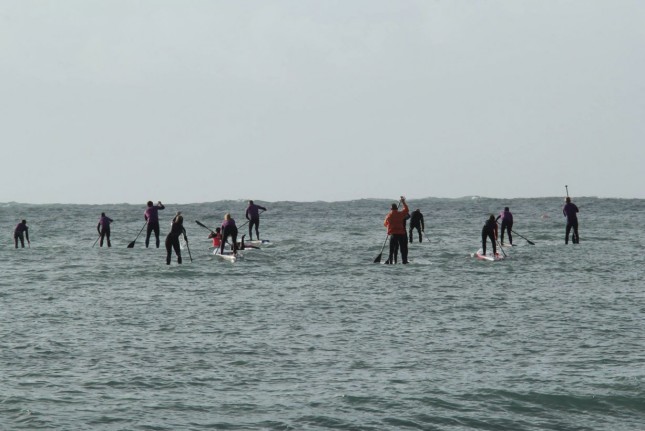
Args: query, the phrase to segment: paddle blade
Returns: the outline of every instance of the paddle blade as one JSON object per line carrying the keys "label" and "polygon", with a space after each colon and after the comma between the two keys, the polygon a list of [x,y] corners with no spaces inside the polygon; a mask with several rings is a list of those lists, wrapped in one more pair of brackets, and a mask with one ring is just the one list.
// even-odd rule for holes
{"label": "paddle blade", "polygon": [[381,252],[376,258],[375,258],[373,263],[379,263],[381,262],[382,254]]}
{"label": "paddle blade", "polygon": [[133,241],[127,245],[127,248],[134,248],[135,242],[136,241]]}
{"label": "paddle blade", "polygon": [[531,245],[535,245],[535,243],[529,240],[526,241]]}

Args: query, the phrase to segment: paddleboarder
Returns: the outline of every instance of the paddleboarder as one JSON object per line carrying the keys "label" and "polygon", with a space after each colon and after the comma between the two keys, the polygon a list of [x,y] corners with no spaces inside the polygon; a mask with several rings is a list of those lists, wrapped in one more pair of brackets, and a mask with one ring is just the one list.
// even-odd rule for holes
{"label": "paddleboarder", "polygon": [[180,237],[182,234],[187,245],[188,241],[185,229],[183,225],[183,217],[179,211],[178,211],[172,222],[170,231],[165,240],[165,245],[167,253],[166,262],[170,266],[172,251],[174,249],[177,259],[178,264],[182,264],[180,241]]}
{"label": "paddleboarder", "polygon": [[409,215],[409,209],[404,197],[402,196],[400,201],[403,206],[403,210],[399,211],[397,202],[391,205],[391,210],[387,215],[384,221],[384,225],[387,229],[387,233],[390,237],[390,252],[386,264],[392,264],[399,250],[400,251],[403,264],[408,264],[408,241],[406,229],[404,224],[407,216]]}
{"label": "paddleboarder", "polygon": [[106,216],[103,211],[97,225],[97,230],[100,237],[99,242],[99,246],[101,247],[103,246],[104,238],[107,240],[107,247],[111,247],[110,236],[110,225],[113,221],[112,219]]}
{"label": "paddleboarder", "polygon": [[569,240],[569,235],[572,228],[573,228],[572,243],[575,244],[579,243],[578,227],[578,223],[577,214],[579,211],[578,207],[573,203],[572,204],[571,199],[568,195],[565,200],[565,204],[563,208],[563,215],[567,218],[567,222],[565,232],[565,244],[568,244]]}
{"label": "paddleboarder", "polygon": [[30,244],[28,230],[27,221],[23,219],[20,223],[17,224],[14,230],[14,236],[15,248],[18,248],[18,240],[21,243],[21,247],[24,248],[24,241],[26,237],[29,246]]}
{"label": "paddleboarder", "polygon": [[[399,244],[397,243],[395,246],[393,254],[393,260],[394,264],[398,263]],[[403,230],[407,232],[407,221],[411,218],[410,214],[409,214],[404,217],[403,222]]]}
{"label": "paddleboarder", "polygon": [[259,229],[260,219],[259,214],[260,214],[259,210],[265,211],[268,210],[264,207],[254,204],[253,200],[248,201],[249,204],[246,210],[245,216],[249,223],[249,228],[248,226],[249,234],[249,238],[252,242],[253,239],[252,234],[253,227],[255,227],[256,237],[259,241]]}
{"label": "paddleboarder", "polygon": [[160,244],[160,231],[159,222],[158,211],[166,208],[159,200],[157,205],[153,205],[153,201],[147,201],[147,208],[144,213],[144,219],[146,220],[147,224],[145,243],[146,248],[148,248],[151,233],[154,232],[156,240],[156,248],[159,248]]}
{"label": "paddleboarder", "polygon": [[501,244],[504,245],[504,238],[505,230],[508,234],[509,245],[512,245],[512,236],[513,216],[509,209],[509,207],[505,207],[503,211],[496,217],[496,223],[501,217]]}
{"label": "paddleboarder", "polygon": [[418,233],[419,242],[422,242],[422,232],[424,232],[424,220],[423,215],[419,209],[415,209],[411,214],[410,220],[409,239],[410,243],[414,242],[413,241],[413,230],[416,229]]}
{"label": "paddleboarder", "polygon": [[483,227],[482,232],[482,253],[485,257],[486,253],[487,239],[491,240],[493,251],[493,255],[497,257],[496,244],[498,234],[497,223],[494,215],[491,214]]}
{"label": "paddleboarder", "polygon": [[222,238],[220,248],[220,254],[224,254],[224,248],[230,236],[232,240],[232,244],[233,252],[235,255],[237,252],[237,238],[238,230],[236,226],[235,221],[231,216],[230,213],[226,213],[223,222],[221,226]]}
{"label": "paddleboarder", "polygon": [[222,236],[220,227],[215,228],[215,232],[211,232],[207,238],[212,239],[212,244],[213,248],[220,248],[221,244]]}

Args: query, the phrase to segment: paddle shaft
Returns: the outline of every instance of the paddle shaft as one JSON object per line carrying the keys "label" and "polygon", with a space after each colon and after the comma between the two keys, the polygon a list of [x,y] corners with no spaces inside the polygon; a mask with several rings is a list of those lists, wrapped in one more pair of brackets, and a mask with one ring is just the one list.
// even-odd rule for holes
{"label": "paddle shaft", "polygon": [[195,220],[196,224],[197,224],[202,227],[208,230],[212,233],[214,234],[215,232],[210,228],[199,221],[197,220]]}
{"label": "paddle shaft", "polygon": [[146,226],[147,225],[147,221],[146,221],[139,232],[135,238],[132,242],[128,244],[127,248],[133,248],[135,244],[136,241]]}
{"label": "paddle shaft", "polygon": [[504,256],[505,257],[507,257],[506,253],[505,253],[501,244],[498,240],[496,240],[497,244],[498,247]]}
{"label": "paddle shaft", "polygon": [[536,244],[525,237],[511,229],[511,233],[512,232],[520,237],[524,239],[531,245],[535,245]]}
{"label": "paddle shaft", "polygon": [[[239,229],[248,224],[251,220],[250,219],[246,219],[248,220],[237,228]],[[257,214],[261,214],[266,211],[264,210],[259,210],[261,211]]]}
{"label": "paddle shaft", "polygon": [[191,263],[193,262],[192,257],[189,246],[187,237],[185,239],[186,241],[186,245],[189,256]]}
{"label": "paddle shaft", "polygon": [[569,197],[568,189],[568,185],[565,185],[566,192],[566,196]]}

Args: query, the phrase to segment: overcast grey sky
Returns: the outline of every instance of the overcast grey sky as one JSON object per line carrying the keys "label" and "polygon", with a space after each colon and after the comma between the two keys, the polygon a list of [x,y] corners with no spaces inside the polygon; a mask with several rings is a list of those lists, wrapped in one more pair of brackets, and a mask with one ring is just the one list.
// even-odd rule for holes
{"label": "overcast grey sky", "polygon": [[0,0],[0,136],[4,156],[0,177],[0,202],[61,203],[140,203],[150,200],[181,203],[234,199],[328,201],[364,198],[489,196],[502,198],[564,195],[565,183],[573,196],[645,198],[645,1],[400,0],[238,1],[154,0]]}

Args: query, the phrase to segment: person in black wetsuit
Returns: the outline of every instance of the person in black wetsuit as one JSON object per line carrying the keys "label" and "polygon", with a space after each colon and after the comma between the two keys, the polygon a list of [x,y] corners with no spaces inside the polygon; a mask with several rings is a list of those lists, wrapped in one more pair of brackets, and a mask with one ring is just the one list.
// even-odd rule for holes
{"label": "person in black wetsuit", "polygon": [[497,233],[497,223],[493,214],[491,214],[489,218],[483,227],[482,232],[482,254],[485,255],[486,251],[487,239],[490,239],[492,243],[493,255],[497,255],[496,247]]}
{"label": "person in black wetsuit", "polygon": [[419,238],[419,242],[422,242],[422,230],[424,233],[424,219],[422,214],[419,209],[415,209],[411,214],[410,223],[409,236],[409,240],[411,244],[413,241],[413,229],[417,229],[418,234]]}
{"label": "person in black wetsuit", "polygon": [[512,236],[513,216],[509,209],[509,207],[505,207],[503,212],[500,213],[496,219],[497,222],[500,218],[502,219],[501,224],[501,244],[504,245],[504,235],[506,230],[508,236],[509,244],[512,245]]}
{"label": "person in black wetsuit", "polygon": [[565,244],[568,244],[569,240],[569,235],[572,228],[573,228],[573,232],[572,239],[573,244],[579,244],[578,227],[578,223],[577,214],[579,211],[578,207],[573,203],[572,204],[571,198],[567,196],[565,201],[565,205],[563,208],[563,215],[567,218],[567,222],[565,232]]}
{"label": "person in black wetsuit", "polygon": [[100,237],[99,243],[99,247],[103,247],[104,239],[107,239],[107,247],[111,247],[110,236],[110,224],[114,221],[105,215],[105,213],[101,213],[101,216],[97,225],[97,230]]}
{"label": "person in black wetsuit", "polygon": [[29,235],[28,230],[27,221],[23,219],[20,223],[17,224],[14,230],[14,238],[15,248],[18,248],[18,242],[20,241],[22,248],[24,248],[24,243],[25,235],[29,246],[30,244]]}
{"label": "person in black wetsuit", "polygon": [[165,245],[167,253],[166,263],[170,266],[171,257],[172,253],[172,249],[174,249],[176,255],[178,264],[182,264],[181,249],[179,240],[182,233],[187,245],[188,241],[186,231],[183,225],[183,217],[179,211],[172,222],[171,229],[165,240]]}

